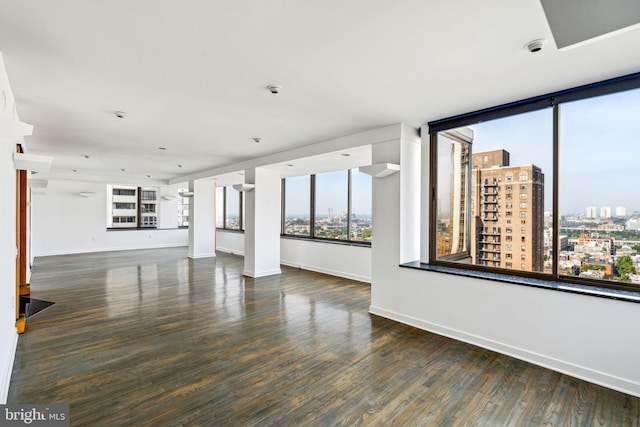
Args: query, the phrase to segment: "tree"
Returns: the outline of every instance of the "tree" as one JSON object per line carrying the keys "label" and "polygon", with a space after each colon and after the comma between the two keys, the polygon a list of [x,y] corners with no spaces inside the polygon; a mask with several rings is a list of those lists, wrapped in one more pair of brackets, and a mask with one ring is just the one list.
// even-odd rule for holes
{"label": "tree", "polygon": [[629,275],[636,273],[631,256],[621,256],[617,257],[616,262],[616,268],[618,275],[622,281],[629,281]]}
{"label": "tree", "polygon": [[581,268],[581,272],[589,271],[591,270],[602,271],[606,270],[606,267],[604,265],[596,264],[582,264]]}

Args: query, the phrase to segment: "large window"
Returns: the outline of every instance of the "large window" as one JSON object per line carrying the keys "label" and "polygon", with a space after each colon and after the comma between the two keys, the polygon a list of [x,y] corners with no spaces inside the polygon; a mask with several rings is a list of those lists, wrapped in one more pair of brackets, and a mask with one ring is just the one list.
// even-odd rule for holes
{"label": "large window", "polygon": [[[461,268],[491,271],[502,270],[506,273],[623,289],[640,289],[640,232],[627,225],[640,218],[640,175],[630,139],[640,131],[640,75],[634,75],[435,122],[429,124],[431,154],[430,263],[456,266]],[[600,207],[600,217],[596,217],[596,206]]]}
{"label": "large window", "polygon": [[347,241],[365,243],[370,242],[372,233],[371,202],[371,178],[355,169],[330,172],[311,175],[287,178],[283,179],[283,200],[282,231],[283,235],[305,237],[317,239]]}
{"label": "large window", "polygon": [[363,173],[354,168],[351,172],[351,182],[350,229],[349,234],[350,240],[370,242],[372,234],[372,180],[371,176]]}
{"label": "large window", "polygon": [[189,227],[189,202],[190,198],[181,196],[180,195],[189,191],[186,189],[179,189],[178,192],[177,220],[178,227]]}
{"label": "large window", "polygon": [[240,231],[244,229],[244,194],[236,190],[231,186],[226,186],[216,188],[216,227],[221,229],[234,230]]}
{"label": "large window", "polygon": [[113,229],[157,228],[158,222],[158,214],[157,203],[158,188],[108,185],[107,188],[107,204],[108,208],[107,219],[107,228]]}
{"label": "large window", "polygon": [[297,236],[311,236],[310,220],[311,180],[311,176],[306,176],[292,177],[284,179],[284,227],[283,234]]}
{"label": "large window", "polygon": [[315,175],[314,233],[314,237],[332,239],[347,240],[348,236],[348,222],[349,216],[348,211],[348,170],[323,173]]}

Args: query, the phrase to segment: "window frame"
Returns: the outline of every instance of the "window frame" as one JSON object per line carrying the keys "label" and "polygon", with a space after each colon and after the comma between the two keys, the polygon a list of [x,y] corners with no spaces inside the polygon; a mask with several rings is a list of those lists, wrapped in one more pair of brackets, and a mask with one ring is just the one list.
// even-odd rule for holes
{"label": "window frame", "polygon": [[[218,227],[216,220],[216,230],[220,230],[239,233],[244,233],[245,230],[244,225],[244,208],[245,198],[242,192],[238,191],[239,195],[238,200],[239,208],[238,213],[239,217],[238,221],[239,225],[239,229],[227,227],[227,188],[232,186],[228,184],[227,186],[217,187],[222,189],[222,223],[222,227]],[[216,200],[216,203],[220,202]]]}
{"label": "window frame", "polygon": [[[587,279],[576,276],[559,275],[560,234],[559,187],[560,119],[561,107],[564,103],[603,96],[640,88],[640,73],[632,74],[556,92],[434,121],[427,123],[429,143],[429,165],[427,177],[429,190],[427,219],[428,243],[427,264],[461,271],[460,275],[466,270],[490,273],[496,275],[514,276],[582,286],[588,288],[603,288],[622,291],[640,292],[640,285],[601,279]],[[439,133],[480,123],[499,119],[548,108],[552,109],[552,171],[553,177],[551,185],[552,197],[552,264],[551,273],[522,271],[476,264],[457,263],[446,259],[437,259],[437,231],[436,227],[437,215],[437,162],[438,158],[437,145]],[[467,247],[473,244],[470,235]],[[509,194],[505,200],[512,200]],[[598,291],[592,291],[596,296]],[[471,210],[467,207],[468,215]]]}

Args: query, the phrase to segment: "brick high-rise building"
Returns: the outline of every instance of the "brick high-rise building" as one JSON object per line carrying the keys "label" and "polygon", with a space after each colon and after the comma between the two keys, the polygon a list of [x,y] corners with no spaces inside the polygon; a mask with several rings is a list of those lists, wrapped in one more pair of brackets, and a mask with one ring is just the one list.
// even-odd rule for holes
{"label": "brick high-rise building", "polygon": [[539,167],[531,165],[510,166],[510,154],[505,149],[472,154],[471,202],[471,236],[476,239],[472,242],[471,253],[473,264],[527,271],[543,272],[544,230],[544,175]]}

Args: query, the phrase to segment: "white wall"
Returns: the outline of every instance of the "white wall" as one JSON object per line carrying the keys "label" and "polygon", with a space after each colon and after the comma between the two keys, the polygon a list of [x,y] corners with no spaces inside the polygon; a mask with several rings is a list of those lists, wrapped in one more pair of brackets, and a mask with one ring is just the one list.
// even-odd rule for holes
{"label": "white wall", "polygon": [[280,244],[281,248],[281,264],[347,278],[369,283],[371,279],[371,247],[355,246],[282,238]]}
{"label": "white wall", "polygon": [[[402,212],[399,194],[414,186],[402,182],[400,173],[381,180],[374,180],[373,197],[374,238],[383,237],[385,245],[373,245],[372,294],[370,312],[440,334],[471,343],[522,359],[602,385],[638,396],[640,391],[640,335],[637,331],[640,320],[640,304],[597,297],[580,295],[439,273],[402,268],[397,265],[400,252],[400,221],[412,216]],[[406,169],[416,167],[411,163],[400,165]]]}
{"label": "white wall", "polygon": [[[63,180],[49,180],[45,194],[33,194],[31,202],[32,253],[33,257],[51,255],[118,250],[188,246],[188,229],[115,230],[107,231],[106,226],[107,205],[106,184]],[[178,202],[159,199],[160,216],[167,212],[173,219],[173,223],[177,225],[177,207],[164,209],[164,205]],[[79,196],[79,192],[94,192],[93,196],[86,198]],[[161,218],[161,224],[165,220]]]}
{"label": "white wall", "polygon": [[216,250],[237,255],[244,255],[244,233],[222,230],[217,228],[216,233]]}
{"label": "white wall", "polygon": [[[371,283],[371,247],[366,247],[336,244],[298,239],[280,238],[280,264],[333,275],[364,282]],[[217,230],[217,250],[238,255],[244,255],[244,233]]]}
{"label": "white wall", "polygon": [[18,336],[15,326],[16,314],[16,225],[15,207],[16,193],[15,170],[13,164],[13,155],[17,142],[21,142],[21,138],[16,138],[11,136],[10,126],[15,120],[13,112],[14,100],[2,58],[0,55],[0,183],[0,199],[4,201],[4,205],[0,212],[0,269],[2,273],[0,281],[0,403],[6,403]]}

